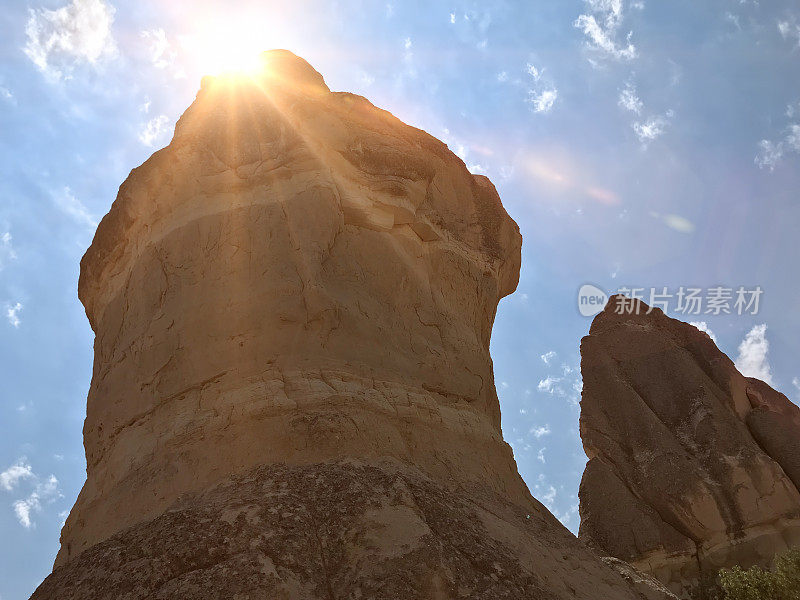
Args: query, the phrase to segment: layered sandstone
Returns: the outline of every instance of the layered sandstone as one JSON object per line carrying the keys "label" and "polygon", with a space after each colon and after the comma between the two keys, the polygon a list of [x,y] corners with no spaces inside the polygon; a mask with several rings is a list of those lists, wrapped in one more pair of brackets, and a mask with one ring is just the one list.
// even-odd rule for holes
{"label": "layered sandstone", "polygon": [[623,301],[613,296],[581,342],[583,386],[580,425],[581,437],[589,460],[580,485],[580,538],[601,553],[627,561],[684,594],[705,574],[712,575],[721,567],[769,565],[774,555],[800,544],[800,461],[800,410],[785,397],[760,380],[745,378],[707,335],[691,325],[670,318],[638,301]]}
{"label": "layered sandstone", "polygon": [[84,431],[88,479],[65,525],[55,569],[35,598],[182,597],[293,598],[504,598],[633,600],[641,596],[570,535],[527,491],[503,437],[488,345],[498,300],[514,290],[519,276],[521,237],[488,178],[472,175],[446,145],[353,94],[331,92],[318,72],[289,52],[266,52],[260,75],[205,78],[196,100],[177,123],[173,141],[130,174],[81,263],[79,293],[95,335],[95,362]]}

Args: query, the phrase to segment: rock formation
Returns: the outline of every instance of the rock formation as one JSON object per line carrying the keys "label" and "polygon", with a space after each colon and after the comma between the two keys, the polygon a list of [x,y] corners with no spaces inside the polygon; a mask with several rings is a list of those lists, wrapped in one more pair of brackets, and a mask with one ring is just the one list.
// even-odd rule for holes
{"label": "rock formation", "polygon": [[471,174],[446,145],[353,94],[330,92],[319,72],[287,51],[266,52],[260,75],[205,78],[196,100],[178,122],[172,142],[129,175],[82,261],[79,294],[96,337],[94,369],[84,430],[88,478],[63,530],[55,569],[33,598],[325,598],[475,598],[633,600],[643,597],[578,541],[529,495],[502,434],[489,350],[491,328],[499,299],[515,290],[519,274],[521,237],[488,178]]}
{"label": "rock formation", "polygon": [[581,342],[583,386],[580,423],[581,437],[589,460],[580,485],[580,538],[600,553],[624,560],[683,594],[705,574],[712,575],[721,567],[769,565],[774,555],[800,544],[800,410],[781,394],[762,381],[744,377],[707,334],[642,303],[613,296]]}

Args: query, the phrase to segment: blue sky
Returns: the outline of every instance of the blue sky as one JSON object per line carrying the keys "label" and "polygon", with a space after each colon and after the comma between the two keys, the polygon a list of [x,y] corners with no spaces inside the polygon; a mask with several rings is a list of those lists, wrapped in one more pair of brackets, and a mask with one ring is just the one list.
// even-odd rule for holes
{"label": "blue sky", "polygon": [[0,460],[0,599],[25,599],[50,571],[62,520],[75,499],[85,476],[81,431],[92,364],[92,334],[76,296],[79,259],[128,172],[169,141],[174,122],[193,99],[202,75],[232,66],[264,49],[286,47],[313,63],[334,90],[354,91],[447,142],[473,171],[488,174],[524,234],[523,267],[519,290],[501,303],[491,343],[505,432],[529,487],[570,528],[577,531],[577,487],[585,461],[577,431],[580,382],[578,346],[591,321],[577,311],[577,290],[587,282],[606,290],[641,288],[646,301],[651,288],[762,288],[758,314],[683,315],[668,307],[676,317],[707,324],[721,348],[749,374],[763,376],[796,401],[800,395],[800,294],[797,241],[800,218],[800,6],[791,1],[715,0],[648,0],[428,1],[245,2],[73,0],[9,2],[0,15]]}

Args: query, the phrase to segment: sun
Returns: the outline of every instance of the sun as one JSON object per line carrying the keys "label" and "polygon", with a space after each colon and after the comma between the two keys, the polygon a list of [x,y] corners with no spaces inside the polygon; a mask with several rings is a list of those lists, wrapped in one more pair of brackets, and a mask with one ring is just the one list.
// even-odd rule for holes
{"label": "sun", "polygon": [[240,21],[232,22],[209,23],[182,39],[182,45],[193,58],[202,72],[207,75],[256,75],[262,68],[261,52],[269,48],[270,35],[265,34],[263,26],[257,27],[250,23]]}

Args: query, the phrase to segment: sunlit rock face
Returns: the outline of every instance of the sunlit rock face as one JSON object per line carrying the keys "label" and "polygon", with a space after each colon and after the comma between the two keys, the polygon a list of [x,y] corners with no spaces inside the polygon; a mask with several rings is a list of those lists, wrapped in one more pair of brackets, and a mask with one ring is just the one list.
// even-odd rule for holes
{"label": "sunlit rock face", "polygon": [[580,429],[588,461],[580,487],[580,538],[601,553],[625,560],[669,585],[673,591],[685,594],[702,576],[736,564],[769,566],[774,555],[800,544],[800,461],[800,410],[785,397],[760,380],[744,378],[708,336],[691,325],[666,317],[661,311],[637,302],[623,305],[633,309],[633,314],[619,314],[617,297],[612,297],[581,343],[583,386]]}
{"label": "sunlit rock face", "polygon": [[353,94],[330,92],[319,73],[289,52],[275,51],[264,55],[264,70],[256,77],[206,78],[195,101],[178,122],[172,142],[129,175],[82,261],[79,293],[96,336],[94,369],[84,432],[89,477],[63,529],[56,569],[34,597],[107,598],[129,589],[131,597],[346,598],[504,598],[632,600],[638,596],[529,495],[503,437],[489,351],[490,333],[499,299],[515,290],[519,276],[521,237],[488,178],[472,175],[446,145]]}

